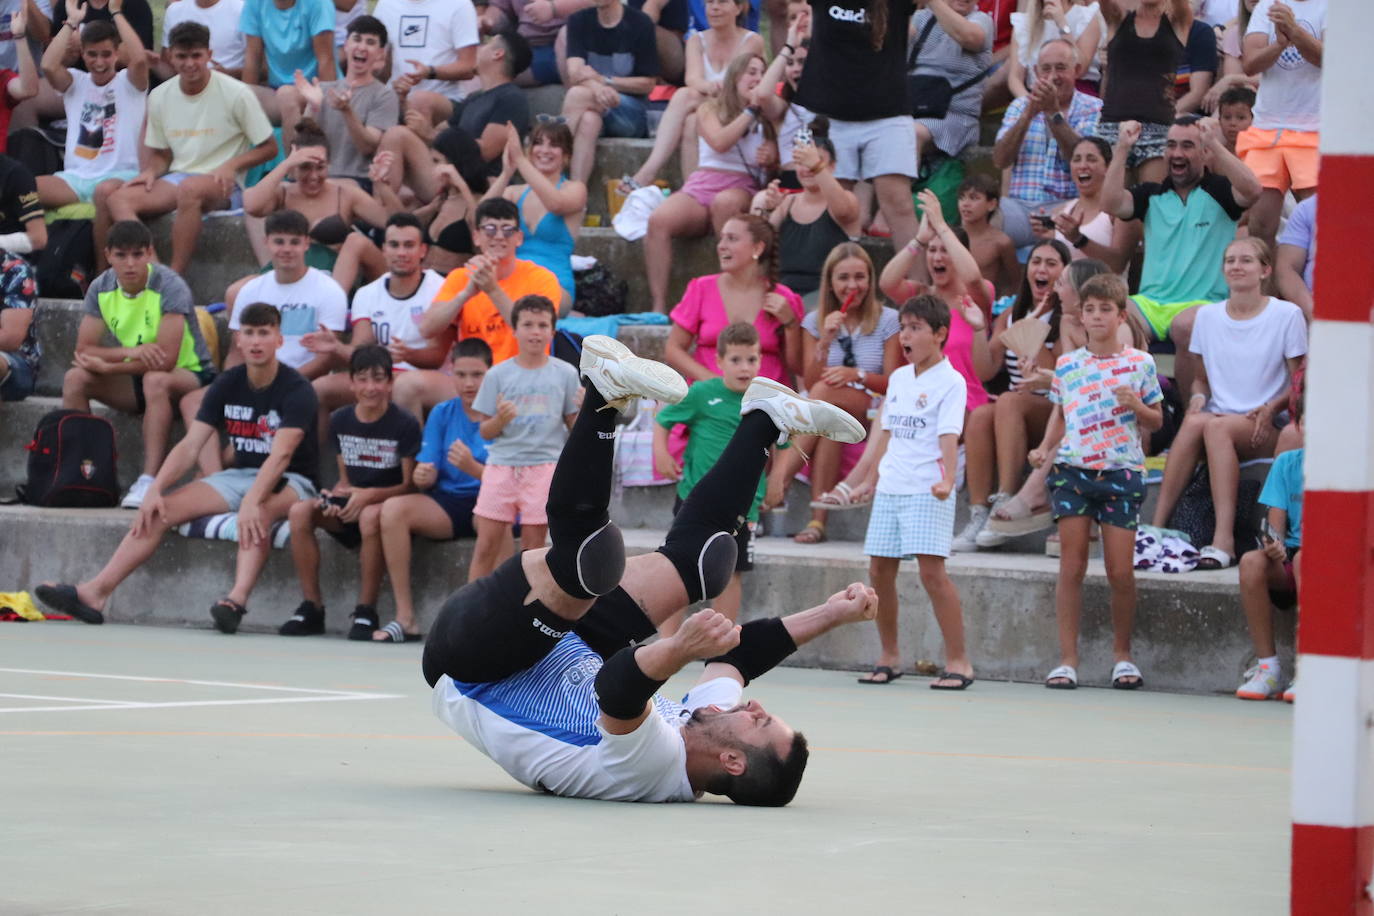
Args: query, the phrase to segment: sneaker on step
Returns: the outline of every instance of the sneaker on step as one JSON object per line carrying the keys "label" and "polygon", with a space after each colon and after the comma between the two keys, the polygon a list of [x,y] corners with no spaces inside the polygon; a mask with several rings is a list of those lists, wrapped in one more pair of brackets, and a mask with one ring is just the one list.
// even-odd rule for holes
{"label": "sneaker on step", "polygon": [[155,479],[152,475],[141,474],[131,486],[122,499],[120,504],[123,509],[139,509],[148,491]]}
{"label": "sneaker on step", "polygon": [[[984,516],[973,537],[974,546],[970,550],[977,548],[993,548],[998,547],[1011,540],[1010,536],[987,526],[993,512],[1000,503],[1010,498],[1007,493],[997,493],[992,496],[987,507],[970,507],[984,509]],[[973,521],[971,516],[970,522],[965,531],[971,526]],[[956,546],[956,550],[961,549]]]}
{"label": "sneaker on step", "polygon": [[303,600],[291,617],[279,627],[279,635],[286,636],[299,636],[320,635],[324,633],[324,609],[307,600]]}
{"label": "sneaker on step", "polygon": [[1280,698],[1283,693],[1281,686],[1281,672],[1277,667],[1260,665],[1256,665],[1245,672],[1245,681],[1236,691],[1236,698],[1248,700],[1267,700]]}
{"label": "sneaker on step", "polygon": [[756,377],[751,381],[742,398],[741,415],[758,410],[763,410],[780,430],[779,445],[790,436],[816,435],[843,443],[858,443],[867,436],[864,426],[843,410],[829,403],[805,398],[786,386],[765,377]]}
{"label": "sneaker on step", "polygon": [[1296,677],[1289,685],[1282,695],[1282,700],[1287,703],[1295,703],[1296,689],[1298,681]]}
{"label": "sneaker on step", "polygon": [[977,538],[988,520],[991,510],[989,506],[973,505],[970,509],[970,516],[967,523],[953,541],[951,547],[954,552],[974,552],[978,549]]}
{"label": "sneaker on step", "polygon": [[651,398],[667,404],[675,404],[682,400],[687,392],[686,382],[679,373],[663,363],[639,357],[617,340],[603,335],[590,335],[583,342],[583,349],[580,359],[580,372],[596,389],[611,407],[622,410],[638,398]]}

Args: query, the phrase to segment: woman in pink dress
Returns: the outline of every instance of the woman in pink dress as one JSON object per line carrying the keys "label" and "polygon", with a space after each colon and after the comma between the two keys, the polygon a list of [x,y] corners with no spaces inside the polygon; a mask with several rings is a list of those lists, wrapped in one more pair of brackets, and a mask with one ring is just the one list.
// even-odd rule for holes
{"label": "woman in pink dress", "polygon": [[778,256],[774,230],[767,221],[758,216],[741,214],[728,220],[721,228],[717,249],[721,273],[692,279],[679,303],[670,313],[672,326],[665,350],[665,361],[692,382],[719,376],[715,344],[722,329],[735,322],[752,323],[759,331],[762,355],[758,374],[793,387],[792,375],[802,369],[802,344],[801,321],[805,313],[800,297],[777,282]]}

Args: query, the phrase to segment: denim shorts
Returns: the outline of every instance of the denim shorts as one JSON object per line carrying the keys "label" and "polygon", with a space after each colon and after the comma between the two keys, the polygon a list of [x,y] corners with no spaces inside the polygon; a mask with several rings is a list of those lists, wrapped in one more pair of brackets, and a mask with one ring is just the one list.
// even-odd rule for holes
{"label": "denim shorts", "polygon": [[33,393],[36,383],[35,375],[29,362],[17,353],[0,351],[0,360],[6,364],[8,371],[4,379],[0,384],[0,401],[11,402],[22,401]]}
{"label": "denim shorts", "polygon": [[643,97],[619,93],[620,102],[618,106],[609,110],[603,117],[602,136],[618,138],[644,138],[648,137],[647,102]]}
{"label": "denim shorts", "polygon": [[1087,516],[1103,524],[1134,531],[1138,526],[1140,508],[1144,500],[1146,484],[1143,471],[1125,468],[1098,471],[1057,463],[1053,468],[1047,482],[1051,492],[1052,515],[1056,521],[1064,517]]}
{"label": "denim shorts", "polygon": [[[1127,164],[1129,168],[1136,168],[1142,163],[1150,159],[1162,157],[1165,152],[1165,147],[1169,125],[1150,122],[1142,122],[1140,136],[1128,155]],[[1099,121],[1095,135],[1113,145],[1118,138],[1120,122],[1106,121]]]}

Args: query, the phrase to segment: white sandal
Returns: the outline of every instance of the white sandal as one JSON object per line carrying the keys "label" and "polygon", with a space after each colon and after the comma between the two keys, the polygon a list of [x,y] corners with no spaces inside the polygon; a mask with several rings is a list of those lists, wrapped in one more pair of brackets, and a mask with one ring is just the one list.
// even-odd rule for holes
{"label": "white sandal", "polygon": [[817,499],[810,502],[810,508],[837,511],[860,508],[871,503],[872,499],[872,494],[856,499],[852,496],[853,491],[849,484],[842,481],[838,483],[829,491]]}
{"label": "white sandal", "polygon": [[[1112,669],[1112,685],[1114,689],[1129,690],[1135,690],[1144,686],[1143,676],[1139,668],[1132,661],[1118,661]],[[1135,683],[1123,683],[1122,678],[1132,677],[1136,678]]]}
{"label": "white sandal", "polygon": [[[1077,674],[1074,667],[1067,665],[1060,665],[1049,672],[1045,680],[1045,686],[1051,689],[1076,689],[1078,682]],[[1050,683],[1056,680],[1064,680],[1068,683]]]}

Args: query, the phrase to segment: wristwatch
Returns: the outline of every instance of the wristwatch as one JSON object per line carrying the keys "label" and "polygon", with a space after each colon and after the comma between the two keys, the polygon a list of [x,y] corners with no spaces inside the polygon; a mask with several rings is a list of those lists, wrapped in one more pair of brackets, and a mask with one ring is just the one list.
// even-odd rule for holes
{"label": "wristwatch", "polygon": [[1049,119],[1051,124],[1057,126],[1061,125],[1065,123],[1065,118],[1062,112],[1056,111]]}

